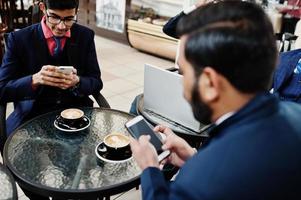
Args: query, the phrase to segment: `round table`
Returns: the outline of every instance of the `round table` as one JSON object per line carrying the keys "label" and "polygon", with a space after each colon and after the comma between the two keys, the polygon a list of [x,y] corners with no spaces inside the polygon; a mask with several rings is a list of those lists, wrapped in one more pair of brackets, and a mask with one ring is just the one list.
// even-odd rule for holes
{"label": "round table", "polygon": [[89,128],[75,133],[68,133],[58,130],[54,126],[54,121],[60,111],[51,112],[37,117],[24,124],[20,127],[10,136],[6,142],[4,150],[4,161],[12,172],[17,178],[18,183],[23,187],[37,194],[44,196],[50,196],[56,198],[70,198],[75,199],[82,198],[89,199],[99,197],[105,197],[126,191],[139,185],[139,178],[141,170],[133,159],[123,163],[116,164],[99,161],[94,152],[96,145],[101,142],[106,135],[112,132],[128,133],[124,124],[134,116],[124,112],[110,109],[94,108],[83,108],[84,113],[91,121]]}
{"label": "round table", "polygon": [[11,174],[7,168],[1,164],[0,165],[0,186],[1,184],[0,191],[0,199],[11,199],[15,200],[18,198],[17,193],[16,185],[14,180]]}

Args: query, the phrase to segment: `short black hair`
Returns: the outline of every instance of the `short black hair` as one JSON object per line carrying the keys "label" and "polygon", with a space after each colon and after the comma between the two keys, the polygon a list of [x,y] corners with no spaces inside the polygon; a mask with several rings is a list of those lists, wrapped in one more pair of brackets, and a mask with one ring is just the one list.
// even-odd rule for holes
{"label": "short black hair", "polygon": [[63,10],[68,9],[74,9],[74,7],[77,11],[79,4],[79,0],[43,0],[44,5],[45,3],[46,8],[53,9]]}
{"label": "short black hair", "polygon": [[262,8],[254,3],[238,1],[223,1],[216,3],[212,3],[201,7],[182,19],[178,24],[177,31],[180,36],[187,35],[187,41],[185,45],[185,56],[188,61],[193,67],[197,77],[201,72],[204,66],[210,66],[225,77],[237,90],[246,93],[254,93],[269,90],[272,78],[272,74],[275,68],[278,54],[272,24]]}

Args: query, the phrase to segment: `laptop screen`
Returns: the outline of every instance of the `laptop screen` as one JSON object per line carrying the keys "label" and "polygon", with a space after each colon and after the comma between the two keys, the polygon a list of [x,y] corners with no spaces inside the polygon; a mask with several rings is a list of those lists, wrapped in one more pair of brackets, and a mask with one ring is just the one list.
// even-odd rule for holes
{"label": "laptop screen", "polygon": [[201,131],[200,130],[200,124],[194,117],[191,108],[190,104],[186,101],[183,95],[182,76],[177,73],[168,71],[155,66],[149,64],[145,64],[144,73],[144,109],[149,110],[173,121],[197,132]]}

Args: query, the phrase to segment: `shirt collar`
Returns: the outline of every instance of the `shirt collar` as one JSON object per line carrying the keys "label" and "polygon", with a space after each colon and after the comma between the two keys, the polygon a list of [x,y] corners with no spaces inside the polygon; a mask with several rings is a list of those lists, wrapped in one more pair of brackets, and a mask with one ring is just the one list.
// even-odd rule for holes
{"label": "shirt collar", "polygon": [[[52,32],[48,26],[46,24],[46,16],[43,16],[42,21],[41,19],[41,24],[44,36],[46,39],[52,38],[54,36]],[[68,30],[65,35],[65,37],[66,37],[70,38],[71,36],[71,32],[72,31]]]}
{"label": "shirt collar", "polygon": [[235,114],[234,110],[233,112],[229,112],[225,114],[220,117],[215,121],[215,125],[219,125],[220,124],[224,121],[230,117],[234,114]]}

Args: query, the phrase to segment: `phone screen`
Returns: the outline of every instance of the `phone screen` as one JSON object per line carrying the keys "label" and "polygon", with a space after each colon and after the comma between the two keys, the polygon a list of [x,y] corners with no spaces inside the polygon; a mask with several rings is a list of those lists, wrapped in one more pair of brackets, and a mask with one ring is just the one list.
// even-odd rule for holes
{"label": "phone screen", "polygon": [[137,139],[142,135],[150,135],[151,138],[150,141],[154,146],[158,153],[159,154],[163,152],[162,148],[162,143],[159,138],[155,135],[155,133],[146,122],[145,123],[144,119],[143,119],[132,125],[127,127],[132,135]]}

